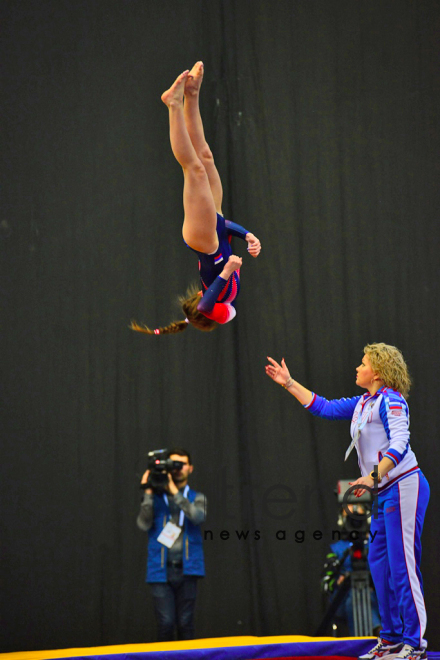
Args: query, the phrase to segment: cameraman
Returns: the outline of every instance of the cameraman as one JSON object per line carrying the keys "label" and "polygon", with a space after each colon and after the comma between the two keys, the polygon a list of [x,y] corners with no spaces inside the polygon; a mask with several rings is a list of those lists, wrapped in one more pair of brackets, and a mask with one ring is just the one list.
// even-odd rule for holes
{"label": "cameraman", "polygon": [[[189,452],[180,448],[174,448],[169,451],[169,459],[183,462],[181,469],[167,473],[168,483],[164,492],[155,492],[150,488],[146,489],[137,520],[137,524],[140,529],[148,532],[149,541],[148,546],[147,575],[146,580],[151,586],[158,633],[158,641],[171,641],[174,637],[174,629],[177,625],[177,640],[194,639],[194,619],[197,579],[205,575],[202,539],[200,525],[205,521],[207,501],[204,495],[193,490],[188,485],[188,480],[194,469]],[[174,523],[181,531],[170,548],[157,539],[168,523]],[[150,470],[146,470],[140,484],[146,484],[150,475]]]}

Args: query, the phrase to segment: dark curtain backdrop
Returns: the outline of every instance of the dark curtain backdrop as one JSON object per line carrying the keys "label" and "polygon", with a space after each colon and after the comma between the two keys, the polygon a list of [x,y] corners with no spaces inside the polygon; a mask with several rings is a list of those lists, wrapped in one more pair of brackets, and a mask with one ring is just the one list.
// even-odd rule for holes
{"label": "dark curtain backdrop", "polygon": [[[197,615],[197,636],[314,634],[323,613],[319,577],[338,514],[333,490],[338,479],[358,476],[356,457],[342,463],[349,436],[349,423],[317,420],[264,375],[265,356],[285,357],[294,378],[329,398],[356,395],[355,370],[367,341],[383,341],[401,347],[412,371],[412,445],[433,490],[425,526],[423,559],[430,648],[439,650],[439,489],[436,482],[440,454],[437,404],[440,312],[438,301],[439,191],[439,0],[161,0],[2,0],[1,258],[2,332],[1,626],[3,651],[154,641],[153,610],[144,581],[147,539],[135,526],[140,500],[139,482],[149,450],[176,444],[192,449],[195,467],[191,485],[208,495],[210,540],[205,542],[207,577],[200,585]],[[182,241],[182,174],[169,148],[167,112],[159,97],[179,73],[201,58],[206,65],[201,101],[206,131],[225,185],[224,215],[251,229],[263,242],[261,258],[253,261],[237,239],[236,252],[245,255],[237,319],[209,335],[190,328],[182,335],[156,338],[132,333],[127,326],[132,318],[157,326],[181,316],[174,299],[197,277],[197,263]],[[275,538],[278,530],[286,531],[286,541]],[[236,530],[250,533],[239,541]]]}

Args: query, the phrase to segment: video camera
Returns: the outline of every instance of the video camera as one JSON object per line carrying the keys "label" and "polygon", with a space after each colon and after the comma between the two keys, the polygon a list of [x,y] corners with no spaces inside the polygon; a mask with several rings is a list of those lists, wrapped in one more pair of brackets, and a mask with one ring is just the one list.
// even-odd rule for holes
{"label": "video camera", "polygon": [[[359,536],[363,538],[368,534],[370,527],[370,520],[372,509],[372,497],[371,492],[367,491],[360,497],[355,496],[353,492],[347,493],[350,487],[350,483],[354,483],[355,479],[350,480],[339,480],[337,486],[336,493],[338,502],[341,506],[338,523],[349,536],[353,532],[358,532]],[[355,540],[352,535],[350,540]]]}
{"label": "video camera", "polygon": [[145,490],[149,488],[155,492],[161,494],[166,492],[168,483],[168,474],[176,470],[180,470],[186,464],[182,461],[176,461],[169,458],[169,449],[160,449],[148,452],[148,469],[150,472],[147,483],[139,485],[141,489]]}
{"label": "video camera", "polygon": [[335,629],[334,620],[338,613],[338,609],[345,599],[350,589],[352,596],[352,606],[355,636],[372,635],[371,592],[372,583],[367,560],[370,522],[374,504],[371,490],[367,490],[360,498],[356,497],[350,483],[354,483],[356,479],[350,480],[339,480],[335,492],[340,507],[338,520],[341,536],[338,542],[332,546],[332,552],[327,554],[321,581],[322,590],[330,596],[330,604],[319,627],[315,633],[317,637],[325,635],[330,625]]}
{"label": "video camera", "polygon": [[327,554],[321,581],[323,591],[333,593],[337,586],[337,579],[343,571],[343,565],[346,558],[349,555],[353,570],[365,569],[368,545],[368,535],[370,527],[370,519],[372,507],[372,496],[368,490],[360,497],[355,496],[353,492],[346,493],[355,479],[350,480],[339,480],[335,492],[339,506],[338,525],[341,531],[341,538],[345,541],[350,541],[350,545],[341,559],[333,552]]}

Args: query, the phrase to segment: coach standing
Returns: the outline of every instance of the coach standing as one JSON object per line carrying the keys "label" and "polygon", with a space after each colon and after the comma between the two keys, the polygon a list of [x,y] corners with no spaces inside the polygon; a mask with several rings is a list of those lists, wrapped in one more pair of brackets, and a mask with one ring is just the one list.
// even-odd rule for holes
{"label": "coach standing", "polygon": [[429,498],[429,485],[419,467],[409,440],[409,409],[405,398],[409,391],[411,382],[403,356],[397,348],[383,343],[366,345],[361,363],[356,370],[356,384],[368,392],[362,396],[326,401],[292,379],[283,358],[281,365],[271,358],[266,368],[267,375],[283,386],[313,414],[329,419],[350,419],[352,440],[345,457],[356,447],[362,476],[353,483],[360,488],[354,491],[359,497],[365,491],[364,487],[372,488],[378,482],[378,518],[371,520],[369,556],[369,563],[378,599],[382,628],[378,642],[361,660],[425,660],[427,643],[424,636],[427,621],[420,567],[422,529]]}

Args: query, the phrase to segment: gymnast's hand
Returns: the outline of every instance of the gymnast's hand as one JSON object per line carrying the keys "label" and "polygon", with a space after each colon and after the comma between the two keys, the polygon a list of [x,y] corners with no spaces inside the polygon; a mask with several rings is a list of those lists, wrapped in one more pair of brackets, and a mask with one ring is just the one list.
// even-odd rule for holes
{"label": "gymnast's hand", "polygon": [[248,250],[249,254],[255,258],[260,254],[261,248],[261,244],[259,240],[256,236],[251,233],[247,233],[245,239],[248,243]]}
{"label": "gymnast's hand", "polygon": [[284,386],[290,378],[290,373],[285,363],[284,357],[281,361],[281,365],[277,363],[273,358],[267,357],[270,364],[266,366],[265,370],[267,375],[276,383]]}
{"label": "gymnast's hand", "polygon": [[233,272],[241,267],[242,263],[242,258],[235,255],[231,255],[228,260],[223,269],[220,276],[225,279],[229,279]]}

